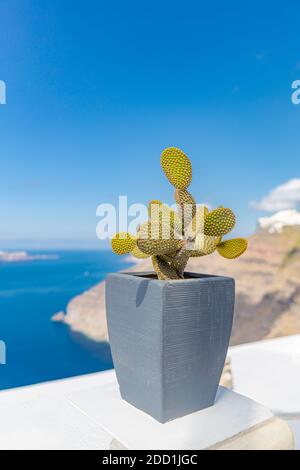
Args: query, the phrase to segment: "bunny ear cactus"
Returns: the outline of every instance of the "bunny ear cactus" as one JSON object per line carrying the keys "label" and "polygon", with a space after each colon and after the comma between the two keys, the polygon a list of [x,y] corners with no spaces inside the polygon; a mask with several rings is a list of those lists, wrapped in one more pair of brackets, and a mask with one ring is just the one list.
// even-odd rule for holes
{"label": "bunny ear cactus", "polygon": [[184,278],[184,271],[190,257],[199,257],[214,253],[216,250],[223,258],[234,259],[239,257],[246,251],[248,244],[247,239],[239,238],[224,241],[223,236],[228,234],[235,226],[236,220],[234,213],[228,208],[220,207],[210,212],[205,205],[197,205],[192,195],[187,191],[192,179],[192,165],[186,154],[178,148],[170,147],[163,151],[161,157],[161,166],[166,176],[175,189],[174,197],[178,208],[178,212],[174,211],[158,200],[151,200],[148,206],[148,212],[149,220],[139,226],[136,236],[123,232],[116,234],[112,240],[112,250],[119,255],[128,253],[139,259],[145,259],[151,257],[153,266],[159,280],[176,280]]}

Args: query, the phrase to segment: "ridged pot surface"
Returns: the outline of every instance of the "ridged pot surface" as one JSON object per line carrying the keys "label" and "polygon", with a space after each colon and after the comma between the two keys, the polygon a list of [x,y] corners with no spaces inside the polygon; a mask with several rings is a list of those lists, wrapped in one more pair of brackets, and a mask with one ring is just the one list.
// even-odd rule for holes
{"label": "ridged pot surface", "polygon": [[178,281],[158,281],[152,273],[118,273],[108,275],[106,282],[106,307],[109,336],[113,360],[122,398],[162,422],[170,420],[213,405],[226,356],[231,333],[234,309],[234,280],[226,277],[186,273],[188,278]]}

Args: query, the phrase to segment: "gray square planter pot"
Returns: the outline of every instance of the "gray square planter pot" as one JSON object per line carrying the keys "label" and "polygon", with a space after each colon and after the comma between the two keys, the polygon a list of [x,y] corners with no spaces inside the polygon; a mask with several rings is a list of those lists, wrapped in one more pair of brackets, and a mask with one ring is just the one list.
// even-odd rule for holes
{"label": "gray square planter pot", "polygon": [[234,308],[234,282],[232,278],[191,273],[186,273],[188,279],[171,281],[160,281],[154,278],[154,273],[118,273],[108,275],[106,282],[106,306],[109,336],[113,360],[122,398],[136,407],[144,411],[162,423],[167,421],[213,405],[225,360],[231,333]]}

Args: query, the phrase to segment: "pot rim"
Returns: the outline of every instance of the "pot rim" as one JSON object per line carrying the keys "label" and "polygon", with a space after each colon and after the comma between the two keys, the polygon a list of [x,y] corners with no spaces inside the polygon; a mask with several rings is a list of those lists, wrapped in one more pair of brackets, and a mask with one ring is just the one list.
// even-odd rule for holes
{"label": "pot rim", "polygon": [[108,276],[117,276],[128,277],[132,278],[143,279],[161,284],[171,283],[176,284],[186,282],[203,282],[207,280],[229,280],[229,279],[234,281],[234,278],[227,276],[207,274],[208,273],[201,273],[186,271],[185,275],[191,276],[184,279],[179,279],[171,280],[173,279],[164,280],[160,280],[149,276],[156,276],[156,273],[153,271],[141,271],[137,272],[125,271],[121,271],[123,272],[112,273]]}

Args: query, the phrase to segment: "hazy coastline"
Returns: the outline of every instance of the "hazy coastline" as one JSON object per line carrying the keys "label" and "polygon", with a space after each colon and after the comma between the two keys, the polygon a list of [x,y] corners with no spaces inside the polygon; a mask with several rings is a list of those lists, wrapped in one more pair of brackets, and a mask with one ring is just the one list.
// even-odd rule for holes
{"label": "hazy coastline", "polygon": [[0,263],[3,262],[8,263],[13,262],[11,263],[18,262],[24,262],[36,260],[49,260],[54,259],[54,260],[59,258],[59,256],[55,254],[32,254],[26,251],[8,251],[0,250]]}

